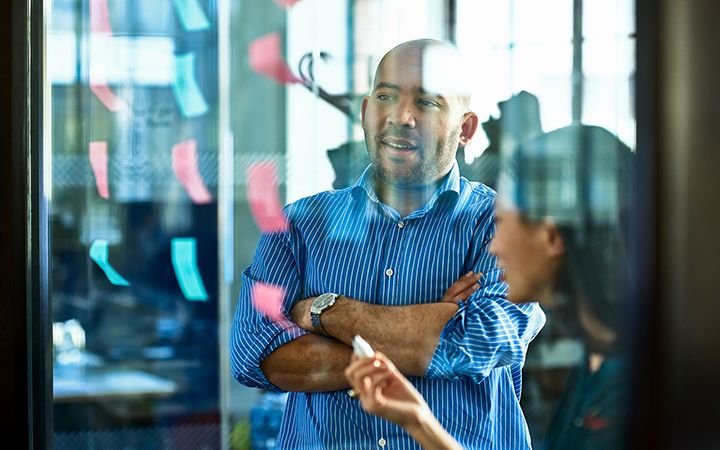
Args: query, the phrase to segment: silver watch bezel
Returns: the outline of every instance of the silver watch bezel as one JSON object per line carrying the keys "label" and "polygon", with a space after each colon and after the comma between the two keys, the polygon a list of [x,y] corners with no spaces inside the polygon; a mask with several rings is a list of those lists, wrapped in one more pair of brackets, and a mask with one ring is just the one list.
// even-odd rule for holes
{"label": "silver watch bezel", "polygon": [[314,299],[311,305],[310,312],[316,314],[321,314],[325,310],[334,305],[338,294],[330,293],[324,293]]}

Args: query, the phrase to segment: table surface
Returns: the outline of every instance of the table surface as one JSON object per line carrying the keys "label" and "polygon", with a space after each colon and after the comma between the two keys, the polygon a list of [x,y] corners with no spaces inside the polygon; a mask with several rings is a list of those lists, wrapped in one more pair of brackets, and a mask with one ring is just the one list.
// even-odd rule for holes
{"label": "table surface", "polygon": [[136,370],[120,369],[115,369],[103,367],[72,367],[54,371],[53,393],[55,401],[74,401],[144,397],[169,396],[177,391],[177,385],[174,381],[159,377],[149,373]]}

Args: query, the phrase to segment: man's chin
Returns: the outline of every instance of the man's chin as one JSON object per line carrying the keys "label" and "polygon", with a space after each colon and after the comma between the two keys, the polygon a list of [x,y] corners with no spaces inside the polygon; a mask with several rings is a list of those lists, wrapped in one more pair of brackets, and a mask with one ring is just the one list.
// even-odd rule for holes
{"label": "man's chin", "polygon": [[421,178],[418,173],[414,168],[394,167],[389,168],[384,165],[378,170],[380,177],[383,182],[402,185],[407,184],[417,184],[422,182]]}

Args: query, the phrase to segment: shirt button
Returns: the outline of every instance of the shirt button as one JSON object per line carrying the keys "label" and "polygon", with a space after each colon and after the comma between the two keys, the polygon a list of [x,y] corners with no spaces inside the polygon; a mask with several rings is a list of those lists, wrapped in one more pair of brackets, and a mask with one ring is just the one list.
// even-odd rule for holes
{"label": "shirt button", "polygon": [[385,274],[387,277],[391,277],[392,276],[394,272],[392,268],[388,268],[387,270],[386,268]]}
{"label": "shirt button", "polygon": [[378,441],[378,445],[382,447],[384,447],[386,444],[387,443],[385,439],[381,437]]}
{"label": "shirt button", "polygon": [[576,417],[573,421],[573,425],[578,428],[582,427],[584,423],[584,422],[583,418],[579,417]]}
{"label": "shirt button", "polygon": [[397,224],[398,228],[404,228],[405,224],[403,221],[399,221]]}

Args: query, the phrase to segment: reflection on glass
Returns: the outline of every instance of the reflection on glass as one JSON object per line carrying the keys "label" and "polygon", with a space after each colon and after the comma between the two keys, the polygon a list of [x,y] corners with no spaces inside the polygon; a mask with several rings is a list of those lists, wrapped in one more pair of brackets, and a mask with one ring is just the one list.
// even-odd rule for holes
{"label": "reflection on glass", "polygon": [[[471,145],[457,150],[459,174],[494,188],[518,147],[574,123],[601,126],[634,150],[634,114],[631,101],[634,66],[633,1],[583,0],[581,68],[574,66],[573,43],[578,30],[572,1],[422,0],[409,9],[404,0],[319,0],[248,2],[221,0],[45,0],[52,14],[46,42],[52,117],[52,180],[51,223],[55,448],[178,448],[180,442],[201,442],[212,448],[273,448],[286,399],[220,380],[229,378],[226,335],[220,336],[222,320],[231,321],[237,302],[242,270],[250,264],[262,232],[287,228],[281,205],[327,190],[352,186],[369,163],[361,122],[361,100],[370,91],[373,73],[382,55],[400,41],[423,37],[453,41],[465,55],[473,88],[472,108],[479,116],[479,129]],[[534,444],[541,446],[569,376],[587,352],[572,300],[560,295],[547,310],[548,324],[529,349],[524,374],[522,405]],[[270,314],[277,314],[278,287],[268,285],[258,298]],[[220,55],[221,21],[229,23],[229,54]],[[223,277],[218,277],[218,248],[228,259]],[[582,98],[580,117],[573,117],[573,101]],[[551,187],[558,196],[569,196],[559,183]],[[218,84],[221,75],[228,78],[227,93]],[[227,136],[227,149],[220,151],[220,136]],[[223,170],[234,175],[219,186]],[[226,214],[218,214],[219,203],[230,205]],[[580,92],[572,86],[578,77],[584,81]],[[220,95],[228,110],[220,112]],[[228,129],[220,129],[224,113]]]}
{"label": "reflection on glass", "polygon": [[[48,72],[52,110],[52,179],[51,227],[54,364],[54,448],[177,448],[184,441],[204,442],[211,447],[220,447],[217,273],[217,215],[214,200],[217,181],[216,78],[217,57],[214,1],[145,2],[110,0],[54,0],[48,36]],[[176,152],[175,146],[192,141],[193,152]]]}

